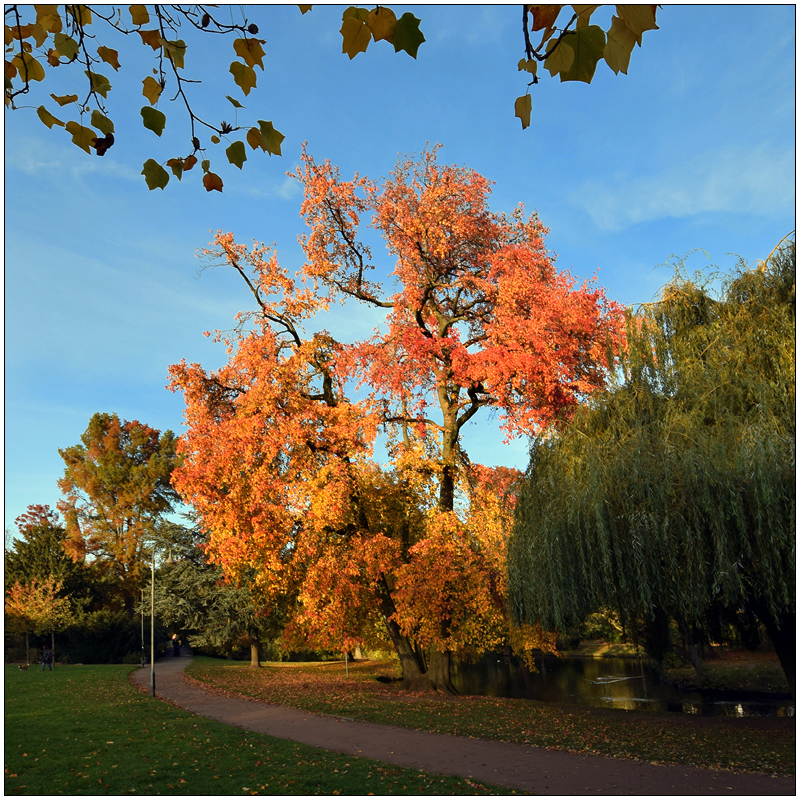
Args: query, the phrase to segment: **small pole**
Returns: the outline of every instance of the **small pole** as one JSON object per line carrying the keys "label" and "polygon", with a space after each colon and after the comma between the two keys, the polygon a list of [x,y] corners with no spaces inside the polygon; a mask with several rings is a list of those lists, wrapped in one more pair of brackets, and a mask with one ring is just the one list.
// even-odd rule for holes
{"label": "small pole", "polygon": [[145,654],[144,626],[144,609],[143,605],[144,601],[143,596],[143,588],[140,589],[141,595],[141,604],[140,602],[141,617],[141,667],[144,667],[146,663]]}
{"label": "small pole", "polygon": [[155,556],[156,548],[154,543],[153,548],[151,567],[151,648],[151,678],[150,682],[151,690],[151,697],[155,697],[155,682],[154,659],[154,587],[155,565]]}

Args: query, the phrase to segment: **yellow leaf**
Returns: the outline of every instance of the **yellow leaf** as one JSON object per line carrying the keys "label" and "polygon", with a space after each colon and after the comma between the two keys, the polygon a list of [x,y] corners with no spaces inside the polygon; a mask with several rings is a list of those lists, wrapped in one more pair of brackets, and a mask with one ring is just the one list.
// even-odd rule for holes
{"label": "yellow leaf", "polygon": [[557,42],[551,42],[548,51],[549,54],[544,63],[553,78],[558,73],[564,74],[568,72],[574,61],[574,52],[570,46],[562,40]]}
{"label": "yellow leaf", "polygon": [[515,116],[521,119],[523,130],[530,126],[530,120],[532,108],[532,100],[530,94],[528,94],[518,97],[515,101]]}
{"label": "yellow leaf", "polygon": [[647,30],[658,29],[655,19],[657,6],[653,5],[616,5],[618,15],[625,23],[628,28],[635,34],[638,43],[641,47],[643,32]]}
{"label": "yellow leaf", "polygon": [[537,73],[538,63],[535,59],[525,60],[527,59],[521,59],[518,63],[518,71],[527,71],[535,77]]}
{"label": "yellow leaf", "polygon": [[148,76],[143,81],[143,87],[142,94],[147,98],[151,105],[155,105],[159,98],[162,91],[161,85],[152,77]]}
{"label": "yellow leaf", "polygon": [[257,149],[262,146],[261,133],[258,128],[252,128],[248,130],[246,136],[246,140],[250,145],[252,149]]}
{"label": "yellow leaf", "polygon": [[340,32],[343,38],[342,52],[347,54],[351,60],[360,52],[365,52],[371,40],[372,34],[366,22],[353,15],[344,17]]}
{"label": "yellow leaf", "polygon": [[387,7],[379,6],[369,12],[367,20],[367,24],[375,41],[384,40],[391,42],[394,31],[397,24],[397,18],[393,11]]}
{"label": "yellow leaf", "polygon": [[103,61],[109,64],[117,71],[119,70],[120,66],[118,59],[118,51],[102,46],[97,48],[98,54]]}
{"label": "yellow leaf", "polygon": [[210,139],[212,143],[217,144],[219,144],[221,140],[220,139],[219,137],[215,135],[211,135]]}
{"label": "yellow leaf", "polygon": [[96,137],[96,133],[92,129],[84,127],[74,121],[68,121],[65,126],[66,130],[71,134],[73,143],[88,153],[91,153],[91,148]]}
{"label": "yellow leaf", "polygon": [[180,181],[181,179],[183,170],[184,162],[182,158],[171,158],[165,163],[171,169],[173,173]]}
{"label": "yellow leaf", "polygon": [[242,90],[246,97],[250,90],[256,86],[256,74],[252,68],[239,62],[232,62],[230,66],[229,70],[233,76],[236,83]]}
{"label": "yellow leaf", "polygon": [[187,47],[183,40],[176,40],[166,41],[162,39],[161,44],[164,48],[168,56],[175,66],[177,68],[184,68],[184,58]]}
{"label": "yellow leaf", "polygon": [[261,45],[261,41],[256,39],[236,39],[234,42],[234,49],[237,54],[248,66],[253,67],[257,65],[263,70],[263,58],[265,54]]}
{"label": "yellow leaf", "polygon": [[28,53],[20,53],[13,59],[12,63],[17,69],[23,81],[42,81],[45,77],[45,73],[44,69],[40,63]]}
{"label": "yellow leaf", "polygon": [[31,26],[31,33],[36,43],[36,47],[41,47],[48,37],[48,33],[43,26],[37,23]]}
{"label": "yellow leaf", "polygon": [[613,16],[611,28],[607,31],[607,41],[604,49],[603,56],[608,65],[616,74],[620,72],[627,74],[630,57],[633,48],[637,41],[637,37],[620,18]]}
{"label": "yellow leaf", "polygon": [[95,109],[92,111],[91,118],[91,125],[105,135],[114,132],[114,125],[112,121]]}
{"label": "yellow leaf", "polygon": [[208,192],[215,190],[221,192],[223,188],[223,183],[220,177],[214,173],[208,171],[203,177],[203,184]]}
{"label": "yellow leaf", "polygon": [[67,5],[66,7],[70,14],[79,24],[88,25],[92,23],[92,15],[90,10],[87,6],[81,5]]}
{"label": "yellow leaf", "polygon": [[59,33],[62,29],[62,21],[59,14],[57,5],[33,5],[37,15],[37,23],[43,27],[47,31],[51,33]]}
{"label": "yellow leaf", "polygon": [[130,5],[129,10],[133,24],[138,26],[149,23],[150,17],[145,5]]}
{"label": "yellow leaf", "polygon": [[57,96],[54,94],[49,95],[61,106],[67,105],[67,104],[75,102],[78,100],[78,95],[73,95]]}
{"label": "yellow leaf", "polygon": [[572,5],[573,9],[578,16],[576,23],[576,28],[582,28],[588,25],[592,14],[599,6],[597,5]]}
{"label": "yellow leaf", "polygon": [[55,117],[46,110],[44,106],[40,106],[37,110],[37,114],[41,120],[49,129],[55,124],[64,127],[65,123]]}

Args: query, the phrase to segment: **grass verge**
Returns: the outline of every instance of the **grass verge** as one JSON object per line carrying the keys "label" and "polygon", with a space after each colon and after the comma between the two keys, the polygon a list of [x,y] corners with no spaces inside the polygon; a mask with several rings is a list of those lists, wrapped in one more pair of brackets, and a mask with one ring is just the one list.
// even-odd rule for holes
{"label": "grass verge", "polygon": [[399,692],[398,687],[376,681],[379,675],[390,677],[398,675],[393,662],[358,662],[349,666],[349,679],[343,663],[270,664],[257,671],[245,665],[197,657],[185,672],[195,679],[222,690],[298,708],[408,728],[592,754],[645,760],[653,763],[685,765],[793,776],[795,768],[795,734],[793,720],[725,719],[581,709],[528,700],[476,697],[444,698],[436,695]]}
{"label": "grass verge", "polygon": [[344,795],[510,794],[508,790],[450,776],[435,775],[360,758],[354,758],[217,723],[153,699],[137,690],[128,680],[131,666],[63,666],[51,672],[5,667],[5,795],[124,795],[147,794],[212,795],[307,794]]}

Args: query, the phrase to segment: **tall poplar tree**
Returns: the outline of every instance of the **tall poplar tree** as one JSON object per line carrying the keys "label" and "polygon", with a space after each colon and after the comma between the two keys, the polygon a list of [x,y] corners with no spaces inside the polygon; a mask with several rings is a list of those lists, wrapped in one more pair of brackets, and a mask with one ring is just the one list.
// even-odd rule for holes
{"label": "tall poplar tree", "polygon": [[660,301],[644,307],[640,315],[630,314],[621,381],[611,392],[599,394],[559,434],[540,439],[533,449],[509,548],[509,576],[516,619],[564,630],[581,622],[590,613],[604,607],[615,608],[624,619],[663,622],[672,617],[685,629],[703,628],[706,612],[719,605],[754,613],[766,627],[791,686],[795,680],[795,535],[796,513],[795,440],[795,244],[789,238],[754,269],[739,268],[716,297],[698,282],[679,275],[664,291]]}

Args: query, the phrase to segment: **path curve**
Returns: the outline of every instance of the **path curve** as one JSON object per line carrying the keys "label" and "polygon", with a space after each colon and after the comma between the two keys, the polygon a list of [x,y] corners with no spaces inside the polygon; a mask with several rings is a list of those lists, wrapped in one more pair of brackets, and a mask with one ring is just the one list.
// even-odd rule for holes
{"label": "path curve", "polygon": [[[192,658],[164,658],[155,664],[157,697],[194,713],[223,723],[357,757],[363,757],[439,774],[449,774],[545,795],[720,795],[741,796],[764,795],[795,795],[795,779],[679,766],[657,766],[643,762],[599,756],[589,756],[508,743],[481,740],[405,729],[313,713],[254,700],[219,695],[202,689],[183,679],[182,671]],[[150,671],[148,667],[131,673],[132,682],[148,691],[150,684]]]}

